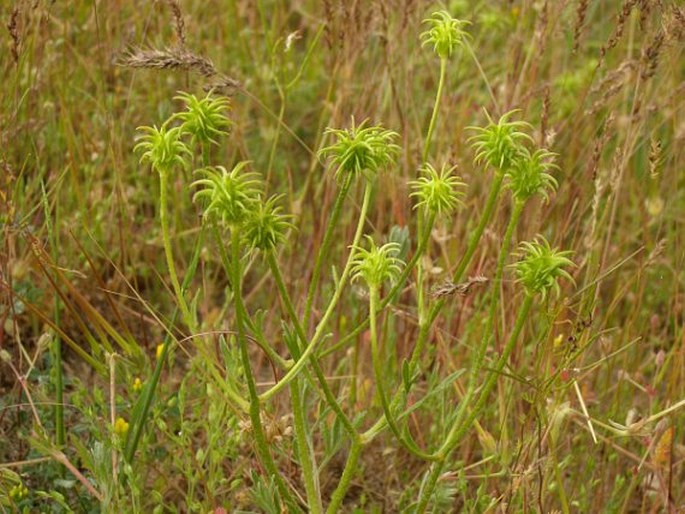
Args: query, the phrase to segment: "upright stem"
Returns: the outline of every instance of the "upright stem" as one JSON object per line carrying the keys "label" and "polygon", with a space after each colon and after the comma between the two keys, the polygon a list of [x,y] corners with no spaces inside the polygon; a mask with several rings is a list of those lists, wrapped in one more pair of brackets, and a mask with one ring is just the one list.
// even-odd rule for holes
{"label": "upright stem", "polygon": [[357,471],[357,466],[362,448],[362,443],[358,440],[353,440],[350,447],[348,458],[339,482],[331,497],[331,501],[326,511],[327,514],[336,514],[340,511],[342,504],[352,479]]}
{"label": "upright stem", "polygon": [[[289,294],[288,293],[279,267],[272,252],[267,255],[267,260],[272,273],[276,281],[276,285],[288,315],[295,328],[297,334],[304,348],[307,344],[306,336],[296,313]],[[311,355],[310,361],[326,400],[352,438],[358,438],[358,432],[354,427],[349,418],[343,411],[331,390],[315,355]]]}
{"label": "upright stem", "polygon": [[336,198],[332,212],[327,225],[323,240],[316,259],[308,292],[303,319],[303,324],[306,331],[309,326],[309,320],[313,304],[313,300],[319,283],[321,268],[329,249],[334,231],[337,225],[345,198],[351,186],[353,177],[352,174],[348,174],[345,178]]}
{"label": "upright stem", "polygon": [[187,305],[178,278],[174,262],[170,236],[170,230],[168,220],[168,195],[167,191],[168,187],[168,171],[160,171],[160,213],[159,213],[162,232],[164,249],[168,270],[175,296],[183,317],[184,321],[192,331],[194,327],[194,322]]}
{"label": "upright stem", "polygon": [[301,370],[304,367],[318,345],[323,338],[328,321],[335,310],[343,292],[350,274],[353,260],[362,234],[366,216],[370,202],[372,187],[372,183],[367,181],[365,189],[363,202],[355,234],[347,260],[346,264],[333,296],[325,312],[316,329],[313,337],[302,355],[284,377],[270,389],[259,396],[263,400],[267,400],[272,397],[287,385]]}
{"label": "upright stem", "polygon": [[488,345],[494,338],[496,328],[497,310],[500,296],[499,291],[504,268],[510,249],[512,237],[526,202],[515,199],[513,208],[507,228],[503,239],[498,258],[495,275],[491,288],[491,294],[487,324],[480,343],[476,350],[471,366],[467,390],[459,405],[456,418],[452,426],[460,426],[478,386],[479,375]]}
{"label": "upright stem", "polygon": [[306,415],[304,407],[304,401],[301,392],[301,381],[299,376],[293,382],[290,387],[291,401],[293,409],[293,418],[298,457],[301,466],[309,510],[313,514],[319,514],[323,512],[316,462],[313,450],[307,430]]}
{"label": "upright stem", "polygon": [[526,294],[524,301],[520,308],[515,325],[502,354],[486,380],[481,393],[471,413],[463,424],[459,427],[455,427],[448,435],[443,445],[437,453],[441,460],[433,464],[426,483],[421,492],[416,510],[416,514],[423,514],[426,509],[448,457],[464,436],[475,419],[482,412],[488,397],[494,386],[517,341],[533,302],[533,296]]}
{"label": "upright stem", "polygon": [[280,493],[286,504],[300,511],[296,503],[275,464],[270,452],[261,419],[260,401],[251,367],[245,330],[245,313],[242,298],[241,284],[242,282],[240,256],[240,230],[236,227],[231,227],[231,262],[233,274],[232,279],[237,335],[244,375],[247,384],[250,401],[249,411],[257,452],[262,464],[266,469],[271,478],[273,478]]}
{"label": "upright stem", "polygon": [[385,389],[384,380],[384,374],[387,372],[381,359],[378,341],[377,324],[378,287],[372,285],[369,289],[370,297],[369,303],[370,313],[369,317],[370,321],[370,332],[372,352],[372,361],[374,373],[374,377],[378,394],[387,423],[393,433],[397,439],[409,452],[422,459],[431,460],[432,456],[419,448],[412,439],[407,439],[401,432],[395,421],[388,399]]}
{"label": "upright stem", "polygon": [[441,98],[445,79],[447,62],[447,58],[441,58],[440,65],[440,76],[433,109],[425,142],[422,157],[422,162],[427,162],[431,141],[435,126],[439,109],[439,105]]}

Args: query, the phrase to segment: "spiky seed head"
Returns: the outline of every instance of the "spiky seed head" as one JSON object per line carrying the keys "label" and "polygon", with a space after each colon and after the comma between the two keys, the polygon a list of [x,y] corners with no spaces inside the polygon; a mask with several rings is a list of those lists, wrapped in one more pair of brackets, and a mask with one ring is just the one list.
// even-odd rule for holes
{"label": "spiky seed head", "polygon": [[476,153],[475,162],[479,164],[484,163],[502,172],[507,171],[515,162],[525,147],[526,142],[533,142],[532,138],[525,130],[532,129],[531,125],[523,121],[510,121],[509,118],[518,110],[513,110],[502,115],[496,123],[486,111],[486,116],[489,123],[484,127],[468,127],[478,133],[469,139]]}
{"label": "spiky seed head", "polygon": [[174,98],[185,103],[186,111],[175,114],[172,118],[181,120],[181,131],[190,135],[193,141],[205,144],[219,144],[217,138],[228,134],[227,130],[232,124],[226,114],[230,108],[230,103],[228,98],[221,96],[214,97],[210,91],[204,98],[198,99],[195,95],[181,92]]}
{"label": "spiky seed head", "polygon": [[429,18],[423,20],[423,23],[429,24],[430,28],[421,34],[422,46],[429,44],[433,46],[434,52],[442,59],[446,59],[452,56],[457,48],[463,46],[466,38],[471,36],[463,29],[471,23],[453,18],[446,10],[434,12]]}
{"label": "spiky seed head", "polygon": [[291,216],[282,214],[281,209],[277,204],[282,195],[272,197],[265,202],[259,201],[246,218],[243,225],[243,233],[246,241],[250,248],[258,249],[264,252],[273,251],[285,238],[288,230],[294,226],[289,222]]}
{"label": "spiky seed head", "polygon": [[143,133],[139,138],[137,143],[134,148],[134,152],[142,152],[140,160],[140,163],[149,163],[153,169],[160,173],[169,173],[174,166],[178,166],[185,168],[187,164],[184,157],[192,155],[190,151],[180,138],[181,132],[179,127],[167,128],[167,123],[163,123],[160,128],[146,126],[138,127],[137,130]]}
{"label": "spiky seed head", "polygon": [[365,120],[357,126],[352,118],[352,126],[347,129],[326,128],[326,133],[331,135],[336,139],[333,144],[320,150],[319,156],[329,156],[337,166],[336,177],[339,181],[348,174],[356,176],[363,174],[370,181],[376,173],[393,162],[400,149],[394,142],[398,136],[396,132],[386,129],[381,126],[366,126],[368,120]]}
{"label": "spiky seed head", "polygon": [[414,208],[422,207],[427,212],[437,216],[448,215],[454,211],[458,206],[462,205],[462,198],[464,194],[461,189],[465,187],[465,183],[461,181],[459,177],[453,174],[457,166],[449,167],[444,164],[439,172],[429,163],[425,163],[420,169],[424,176],[408,183],[415,190],[409,195],[417,197],[418,201]]}
{"label": "spiky seed head", "polygon": [[369,288],[377,288],[386,280],[395,281],[399,275],[402,269],[403,262],[397,257],[400,251],[400,245],[395,242],[389,242],[379,248],[370,236],[365,236],[369,244],[369,249],[358,246],[354,248],[357,252],[353,261],[352,271],[353,275],[353,280],[362,279],[366,282]]}
{"label": "spiky seed head", "polygon": [[248,160],[237,163],[229,172],[224,166],[207,167],[197,171],[202,177],[191,184],[198,189],[192,200],[204,199],[206,202],[204,212],[205,216],[218,220],[231,227],[242,224],[249,215],[253,213],[259,202],[262,184],[256,173],[242,171],[248,164]]}
{"label": "spiky seed head", "polygon": [[512,192],[515,198],[520,201],[526,201],[536,194],[542,195],[546,202],[549,198],[549,193],[556,190],[558,184],[556,180],[548,171],[559,168],[553,161],[556,154],[540,148],[531,154],[528,149],[524,148],[519,157],[509,169],[506,174],[508,181],[507,186]]}
{"label": "spiky seed head", "polygon": [[573,282],[572,276],[563,268],[576,266],[568,257],[573,252],[553,249],[544,237],[538,236],[534,241],[521,243],[518,254],[521,260],[513,265],[518,281],[522,284],[529,295],[541,294],[543,299],[547,296],[548,291],[552,290],[557,298],[560,294],[559,279],[565,278]]}

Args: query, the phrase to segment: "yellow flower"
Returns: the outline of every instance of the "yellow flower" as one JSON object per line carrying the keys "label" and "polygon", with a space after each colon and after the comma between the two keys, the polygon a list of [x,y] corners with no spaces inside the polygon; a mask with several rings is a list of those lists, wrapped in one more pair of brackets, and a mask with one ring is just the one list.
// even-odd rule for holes
{"label": "yellow flower", "polygon": [[124,437],[128,431],[129,427],[129,423],[123,418],[120,417],[115,420],[114,426],[114,433],[121,437]]}
{"label": "yellow flower", "polygon": [[157,360],[161,359],[163,352],[164,347],[164,343],[160,343],[162,344],[157,345],[156,350],[156,356]]}
{"label": "yellow flower", "polygon": [[142,388],[143,383],[142,382],[140,378],[136,377],[133,383],[132,388],[134,392],[139,392]]}

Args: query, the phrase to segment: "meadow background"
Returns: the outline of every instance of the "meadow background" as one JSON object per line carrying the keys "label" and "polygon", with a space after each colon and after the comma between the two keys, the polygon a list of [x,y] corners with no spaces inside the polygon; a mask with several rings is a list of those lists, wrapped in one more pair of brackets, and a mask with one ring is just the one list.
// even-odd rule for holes
{"label": "meadow background", "polygon": [[[435,512],[677,512],[684,507],[685,287],[685,10],[678,0],[525,0],[428,2],[413,0],[258,0],[61,2],[37,0],[3,2],[0,62],[0,508],[8,512],[232,512],[278,512],[275,487],[255,456],[248,418],[226,398],[217,381],[239,369],[231,340],[216,332],[233,327],[232,304],[220,253],[210,238],[198,249],[195,275],[188,289],[206,343],[198,346],[174,312],[176,303],[168,278],[158,217],[158,176],[134,154],[138,126],[160,124],[183,105],[174,98],[180,90],[203,97],[207,88],[230,98],[230,134],[208,152],[212,162],[230,167],[245,159],[264,178],[269,193],[283,193],[282,205],[295,227],[278,253],[285,282],[298,309],[304,306],[311,270],[338,187],[328,163],[316,152],[326,145],[325,127],[346,127],[365,118],[400,133],[397,164],[378,176],[365,232],[415,248],[416,221],[408,181],[415,180],[438,83],[439,61],[429,46],[421,46],[422,21],[439,8],[466,22],[474,57],[466,49],[450,60],[431,151],[435,163],[455,165],[466,187],[461,210],[433,227],[429,256],[420,259],[427,287],[440,286],[454,268],[484,206],[492,175],[475,163],[468,128],[517,108],[516,118],[530,122],[535,143],[558,154],[554,176],[560,185],[547,202],[532,200],[522,214],[513,243],[543,234],[554,245],[574,252],[573,284],[565,282],[560,298],[534,311],[483,413],[452,456],[431,503]],[[431,332],[408,425],[416,440],[428,446],[446,430],[450,413],[464,393],[465,376],[442,380],[468,367],[472,346],[483,330],[483,288],[476,286],[467,295],[451,297]],[[349,285],[330,324],[319,362],[341,406],[362,424],[381,413],[374,392],[368,330],[335,347],[366,315],[366,298],[358,283]],[[428,467],[385,432],[364,449],[342,509],[346,512],[410,512]],[[340,424],[317,394],[310,391],[305,404],[323,501],[328,502],[345,465],[346,445]],[[193,169],[172,175],[169,191],[176,265],[182,274],[192,263],[202,214],[189,191]],[[243,293],[271,346],[286,359],[276,285],[262,258],[253,258],[244,277]],[[287,393],[270,401],[264,412],[266,432],[282,477],[303,496]],[[401,388],[401,359],[410,353],[416,336],[416,306],[412,296],[403,295],[383,317],[389,383]],[[121,420],[128,420],[158,360],[157,349],[167,335],[173,340],[135,460],[122,464]],[[467,276],[492,276],[510,210],[503,199],[474,256]],[[355,229],[362,188],[353,186],[340,218],[320,297],[331,292],[331,265],[341,266]],[[511,331],[520,299],[509,270],[502,284],[502,337]],[[279,373],[263,352],[254,347],[250,356],[258,386],[267,387]]]}

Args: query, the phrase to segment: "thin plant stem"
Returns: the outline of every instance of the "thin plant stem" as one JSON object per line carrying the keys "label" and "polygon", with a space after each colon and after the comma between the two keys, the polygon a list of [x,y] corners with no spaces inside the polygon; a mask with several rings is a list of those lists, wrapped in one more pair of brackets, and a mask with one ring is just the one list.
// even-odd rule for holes
{"label": "thin plant stem", "polygon": [[513,208],[500,249],[494,278],[492,282],[489,310],[486,326],[481,341],[476,350],[471,366],[467,388],[466,392],[460,403],[453,426],[460,426],[478,386],[479,373],[481,369],[487,348],[494,337],[496,326],[497,312],[500,296],[499,292],[504,268],[511,246],[511,240],[526,202],[515,199]]}
{"label": "thin plant stem", "polygon": [[293,420],[295,432],[296,445],[299,461],[302,471],[303,479],[306,493],[309,512],[313,514],[319,514],[323,512],[316,462],[313,450],[307,430],[307,424],[306,415],[304,407],[304,399],[302,394],[300,377],[297,377],[290,386],[291,402],[293,410]]}
{"label": "thin plant stem", "polygon": [[527,318],[534,299],[532,295],[526,294],[524,301],[519,310],[515,324],[507,342],[504,350],[495,366],[488,376],[478,399],[466,421],[459,427],[455,427],[456,431],[450,432],[437,454],[439,460],[432,465],[427,480],[420,493],[416,510],[416,514],[423,514],[426,510],[431,497],[434,491],[447,459],[453,450],[457,446],[468,430],[471,425],[484,409],[486,401],[513,349]]}
{"label": "thin plant stem", "polygon": [[303,319],[303,324],[306,330],[309,326],[309,321],[313,304],[314,296],[318,286],[322,265],[328,253],[329,248],[331,244],[334,231],[337,226],[344,201],[351,186],[353,177],[352,174],[348,174],[344,179],[337,196],[326,229],[323,240],[316,259],[308,291]]}
{"label": "thin plant stem", "polygon": [[393,416],[385,388],[383,375],[385,371],[384,364],[381,359],[378,341],[377,325],[378,299],[379,294],[376,285],[369,288],[370,332],[372,352],[372,361],[376,388],[380,400],[387,424],[397,439],[409,452],[422,459],[427,460],[433,460],[432,455],[421,450],[411,438],[409,439],[402,434]]}
{"label": "thin plant stem", "polygon": [[[273,253],[270,252],[267,256],[267,262],[274,278],[286,311],[292,322],[303,346],[307,343],[304,330],[298,318],[291,300],[290,296],[287,291],[280,269]],[[349,418],[344,412],[332,392],[324,375],[316,356],[312,354],[310,361],[325,398],[329,405],[350,435],[354,438],[358,437],[358,432],[353,425]]]}
{"label": "thin plant stem", "polygon": [[372,189],[372,183],[367,181],[364,194],[364,197],[356,230],[349,254],[344,269],[332,298],[322,318],[319,323],[309,344],[303,353],[297,361],[281,380],[268,390],[260,395],[260,399],[267,400],[275,395],[289,383],[303,368],[323,338],[328,321],[335,310],[344,290],[345,286],[348,281],[357,247],[361,238],[367,212],[369,207]]}
{"label": "thin plant stem", "polygon": [[438,86],[435,101],[423,150],[422,157],[423,163],[427,162],[432,137],[436,124],[438,112],[446,75],[447,58],[443,57],[440,61],[440,72]]}
{"label": "thin plant stem", "polygon": [[160,210],[159,214],[162,231],[164,250],[169,274],[175,296],[183,317],[184,323],[194,332],[194,323],[182,291],[178,278],[174,262],[173,254],[170,237],[170,230],[168,222],[168,195],[167,191],[168,187],[168,171],[161,171],[159,175],[160,177]]}
{"label": "thin plant stem", "polygon": [[[380,303],[381,310],[388,306],[396,297],[398,293],[402,290],[409,276],[416,266],[420,258],[425,252],[436,217],[432,215],[423,233],[419,236],[420,238],[417,248],[412,257],[405,267],[394,285]],[[338,350],[346,345],[353,339],[369,326],[369,317],[358,323],[355,329],[342,338],[334,345],[322,352],[319,357],[323,358]]]}
{"label": "thin plant stem", "polygon": [[348,458],[339,482],[331,497],[331,501],[326,511],[327,514],[337,514],[340,510],[344,499],[351,483],[352,478],[355,476],[360,455],[363,446],[361,442],[357,440],[353,440],[350,447]]}
{"label": "thin plant stem", "polygon": [[275,483],[278,490],[285,503],[298,511],[300,511],[287,485],[283,479],[271,455],[261,419],[261,410],[260,401],[251,367],[245,329],[245,312],[242,300],[240,251],[241,245],[239,228],[234,226],[231,230],[231,249],[232,281],[238,344],[250,401],[249,408],[249,414],[252,426],[257,453],[262,464]]}

